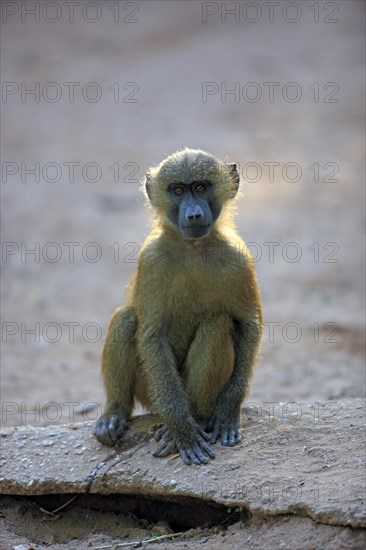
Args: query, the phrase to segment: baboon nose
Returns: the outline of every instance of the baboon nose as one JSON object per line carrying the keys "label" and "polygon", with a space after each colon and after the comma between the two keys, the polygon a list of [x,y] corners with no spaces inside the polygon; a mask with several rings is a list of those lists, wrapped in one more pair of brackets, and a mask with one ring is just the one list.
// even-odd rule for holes
{"label": "baboon nose", "polygon": [[190,221],[200,219],[198,218],[202,217],[202,211],[200,207],[200,206],[197,205],[193,207],[188,207],[186,215],[187,219],[190,220]]}

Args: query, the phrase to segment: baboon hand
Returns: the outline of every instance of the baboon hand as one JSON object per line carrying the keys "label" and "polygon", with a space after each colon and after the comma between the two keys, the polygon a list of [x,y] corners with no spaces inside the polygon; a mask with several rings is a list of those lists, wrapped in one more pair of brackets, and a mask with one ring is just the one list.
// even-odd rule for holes
{"label": "baboon hand", "polygon": [[109,446],[113,446],[117,441],[123,434],[125,430],[127,423],[125,419],[122,415],[118,414],[106,414],[101,416],[95,424],[93,432],[96,437],[99,441],[105,445]]}
{"label": "baboon hand", "polygon": [[189,443],[180,441],[172,436],[167,426],[165,425],[158,429],[155,434],[155,439],[160,442],[152,455],[156,457],[164,457],[170,454],[178,451],[186,464],[190,465],[192,462],[196,464],[208,464],[208,458],[215,458],[215,453],[207,442],[210,438],[198,424],[195,424],[194,427],[192,440]]}
{"label": "baboon hand", "polygon": [[240,427],[240,423],[239,419],[232,420],[224,419],[220,418],[220,415],[215,415],[212,420],[210,426],[210,431],[212,431],[210,442],[211,444],[215,444],[219,438],[223,446],[234,446],[241,442]]}

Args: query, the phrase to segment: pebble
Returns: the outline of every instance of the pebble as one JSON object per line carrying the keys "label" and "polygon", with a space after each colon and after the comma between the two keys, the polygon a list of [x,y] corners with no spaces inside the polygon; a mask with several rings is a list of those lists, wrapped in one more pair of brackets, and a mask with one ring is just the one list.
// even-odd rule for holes
{"label": "pebble", "polygon": [[46,446],[50,446],[54,445],[55,441],[50,439],[46,439],[44,440],[43,440],[41,444],[46,447]]}

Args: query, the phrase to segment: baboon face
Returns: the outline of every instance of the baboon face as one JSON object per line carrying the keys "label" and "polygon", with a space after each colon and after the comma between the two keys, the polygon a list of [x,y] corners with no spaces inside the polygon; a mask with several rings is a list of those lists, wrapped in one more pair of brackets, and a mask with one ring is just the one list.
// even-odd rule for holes
{"label": "baboon face", "polygon": [[186,239],[199,239],[205,237],[209,233],[212,226],[220,214],[220,207],[216,204],[211,182],[207,181],[194,181],[190,183],[182,183],[172,184],[168,189],[171,207],[168,212],[168,219],[181,233]]}
{"label": "baboon face", "polygon": [[160,218],[168,220],[180,233],[186,239],[201,239],[208,235],[213,225],[218,218],[225,202],[235,197],[239,183],[239,178],[235,164],[229,165],[221,162],[211,155],[199,150],[185,149],[174,154],[167,158],[157,167],[149,170],[146,176],[145,188],[150,201]]}

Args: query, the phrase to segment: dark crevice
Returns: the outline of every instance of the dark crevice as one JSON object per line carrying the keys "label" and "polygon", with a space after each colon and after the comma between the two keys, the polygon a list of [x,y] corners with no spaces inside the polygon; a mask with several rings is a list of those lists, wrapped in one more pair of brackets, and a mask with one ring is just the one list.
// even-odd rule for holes
{"label": "dark crevice", "polygon": [[[235,523],[240,520],[245,521],[249,519],[249,514],[244,508],[230,508],[210,501],[186,497],[160,499],[133,495],[121,495],[81,494],[58,513],[62,515],[66,514],[74,508],[89,509],[100,512],[111,512],[115,514],[132,515],[139,519],[154,523],[161,521],[166,521],[174,532],[185,531],[193,528],[221,526],[224,528]],[[62,506],[72,499],[73,494],[60,494],[28,497],[11,497],[30,503],[35,503],[40,507],[51,512]]]}

